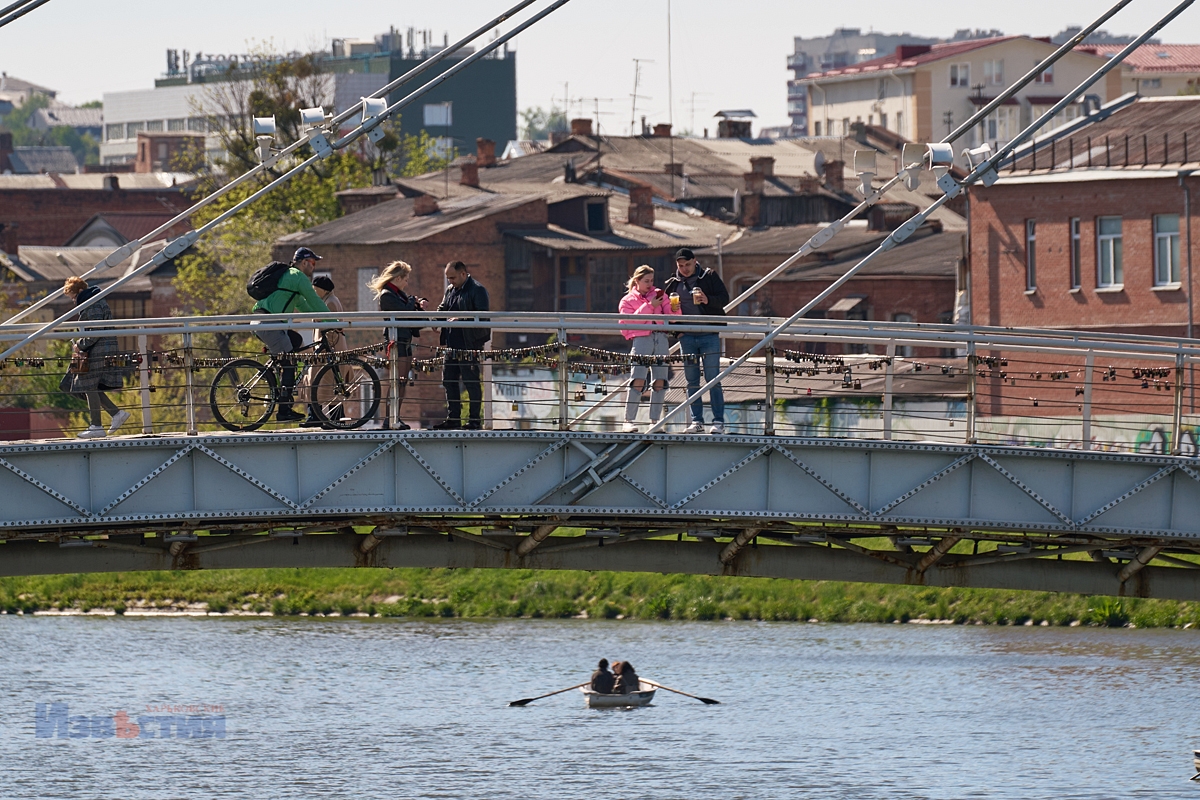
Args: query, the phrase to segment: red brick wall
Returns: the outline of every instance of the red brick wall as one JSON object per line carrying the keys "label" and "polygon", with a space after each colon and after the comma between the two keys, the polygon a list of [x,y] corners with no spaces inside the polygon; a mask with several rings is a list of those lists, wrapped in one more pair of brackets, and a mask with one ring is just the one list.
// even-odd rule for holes
{"label": "red brick wall", "polygon": [[[1176,336],[1185,334],[1188,302],[1183,191],[1174,177],[995,186],[973,189],[970,202],[971,232],[971,289],[972,321],[978,325],[1091,329]],[[1153,215],[1163,213],[1181,214],[1181,289],[1154,292]],[[1097,291],[1096,217],[1122,216],[1124,289],[1120,291]],[[1025,221],[1036,218],[1037,291],[1026,294]],[[1070,220],[1073,216],[1081,219],[1081,289],[1070,292]],[[1200,179],[1188,180],[1193,196],[1200,194]],[[1193,239],[1200,237],[1200,220],[1193,215]]]}
{"label": "red brick wall", "polygon": [[[80,190],[48,189],[0,190],[0,224],[5,226],[0,236],[0,249],[14,254],[18,245],[62,245],[94,215],[103,212],[136,212],[158,214],[183,211],[192,204],[181,189],[143,190]],[[183,225],[168,233],[175,237],[191,227]],[[8,227],[15,222],[16,228]]]}

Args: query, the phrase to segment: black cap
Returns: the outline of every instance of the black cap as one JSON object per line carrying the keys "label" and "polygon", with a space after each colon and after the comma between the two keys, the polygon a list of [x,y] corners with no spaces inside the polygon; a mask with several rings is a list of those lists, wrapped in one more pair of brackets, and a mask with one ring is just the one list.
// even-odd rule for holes
{"label": "black cap", "polygon": [[303,260],[321,260],[321,257],[307,247],[300,247],[295,252],[293,258],[293,264]]}
{"label": "black cap", "polygon": [[694,252],[688,248],[680,248],[675,255],[676,260],[682,259],[691,260],[695,258]]}
{"label": "black cap", "polygon": [[323,275],[319,275],[312,280],[312,285],[316,288],[322,289],[326,291],[332,292],[335,287],[333,282],[329,276]]}

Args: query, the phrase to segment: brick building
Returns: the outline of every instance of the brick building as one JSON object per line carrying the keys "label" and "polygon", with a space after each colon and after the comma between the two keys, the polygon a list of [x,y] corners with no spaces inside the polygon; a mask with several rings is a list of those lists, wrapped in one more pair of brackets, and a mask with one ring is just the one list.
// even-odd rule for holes
{"label": "brick building", "polygon": [[983,325],[1084,329],[1169,336],[1187,336],[1194,311],[1189,277],[1191,257],[1188,245],[1200,231],[1200,222],[1189,215],[1189,196],[1200,190],[1200,176],[1194,176],[1200,154],[1200,97],[1135,98],[1131,96],[1103,107],[1100,112],[1054,132],[1022,150],[1013,168],[1005,168],[996,185],[971,189],[970,302],[972,323]]}

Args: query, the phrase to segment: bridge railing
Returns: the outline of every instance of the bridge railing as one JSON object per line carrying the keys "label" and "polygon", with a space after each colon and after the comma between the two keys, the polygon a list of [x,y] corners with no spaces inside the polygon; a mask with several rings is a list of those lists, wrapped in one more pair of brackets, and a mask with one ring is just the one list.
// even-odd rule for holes
{"label": "bridge railing", "polygon": [[[1196,402],[1193,377],[1200,341],[1123,334],[844,320],[801,320],[760,357],[749,360],[723,380],[728,434],[844,437],[1031,445],[1043,447],[1196,454]],[[427,329],[414,342],[413,385],[400,416],[416,423],[415,409],[434,407],[441,396],[440,369],[447,354],[433,329],[488,327],[492,340],[480,357],[487,428],[620,430],[625,420],[626,391],[614,391],[628,376],[631,363],[621,331],[633,327],[614,314],[480,313],[467,319],[436,313],[357,312],[338,315],[214,316],[71,323],[48,335],[38,349],[0,362],[0,408],[57,422],[52,426],[65,435],[85,426],[80,400],[67,397],[57,387],[69,361],[69,340],[85,332],[118,337],[122,347],[113,364],[126,373],[118,404],[139,412],[142,433],[221,431],[208,408],[208,388],[217,369],[233,357],[265,358],[255,330],[343,330],[349,352],[363,357],[388,381],[397,364],[396,350],[384,348],[384,331],[390,325]],[[679,317],[641,319],[668,323],[671,334],[719,332],[727,359],[745,351],[781,322],[774,318],[727,317],[720,326],[681,323]],[[668,408],[685,400],[688,356],[672,355],[650,360],[669,367]],[[34,322],[0,328],[0,343],[19,339],[37,326]],[[681,411],[666,432],[680,432],[691,420]],[[641,402],[637,419],[645,429],[649,404]],[[712,421],[710,398],[705,398],[704,420]]]}

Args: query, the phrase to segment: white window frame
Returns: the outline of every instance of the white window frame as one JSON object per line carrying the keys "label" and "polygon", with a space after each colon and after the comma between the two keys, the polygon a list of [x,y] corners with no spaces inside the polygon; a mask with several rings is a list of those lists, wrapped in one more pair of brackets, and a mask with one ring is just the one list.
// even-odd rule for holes
{"label": "white window frame", "polygon": [[1036,219],[1025,219],[1026,293],[1030,294],[1036,292],[1037,287],[1036,274]]}
{"label": "white window frame", "polygon": [[1071,218],[1069,222],[1070,240],[1070,282],[1072,292],[1081,289],[1082,261],[1081,218]]}
{"label": "white window frame", "polygon": [[962,62],[949,65],[949,86],[952,88],[970,88],[970,68],[971,66],[969,62]]}
{"label": "white window frame", "polygon": [[1004,85],[1004,59],[992,59],[984,62],[984,84],[994,86],[1000,86]]}
{"label": "white window frame", "polygon": [[[1123,288],[1123,221],[1121,216],[1103,216],[1096,219],[1097,254],[1096,259],[1096,276],[1098,289],[1118,290]],[[1115,219],[1119,229],[1117,233],[1102,233],[1103,223]]]}
{"label": "white window frame", "polygon": [[[1177,288],[1180,284],[1180,214],[1160,214],[1153,217],[1154,250],[1154,286]],[[1159,231],[1160,220],[1174,219],[1175,231]]]}

